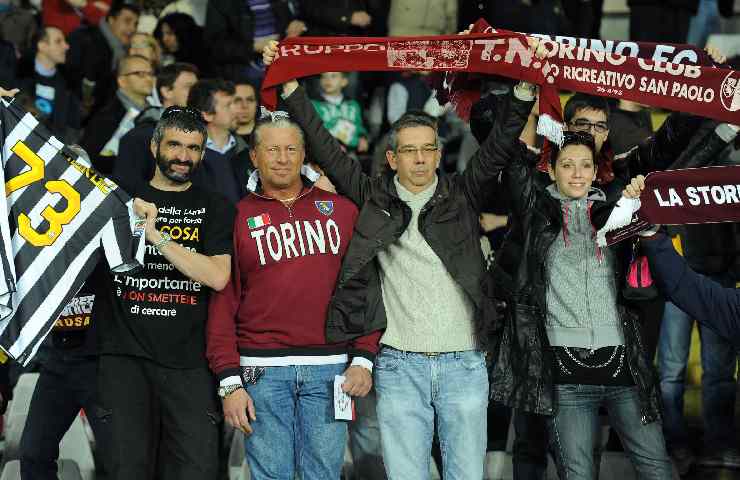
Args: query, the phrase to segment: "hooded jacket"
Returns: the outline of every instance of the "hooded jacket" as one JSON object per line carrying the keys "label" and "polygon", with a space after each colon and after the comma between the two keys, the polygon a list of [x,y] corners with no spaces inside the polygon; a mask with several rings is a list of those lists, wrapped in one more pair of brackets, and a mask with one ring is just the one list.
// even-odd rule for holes
{"label": "hooded jacket", "polygon": [[[394,182],[395,171],[373,179],[363,173],[360,165],[345,154],[337,142],[325,129],[303,89],[299,88],[285,99],[287,110],[304,130],[312,158],[321,167],[340,193],[347,196],[361,209],[353,238],[342,267],[329,312],[326,335],[329,341],[349,340],[385,328],[387,322],[380,284],[378,253],[396,241],[408,227],[412,214],[411,209],[399,198]],[[464,174],[440,176],[436,189],[430,201],[423,207],[419,219],[419,229],[425,240],[442,262],[452,278],[466,293],[474,305],[475,331],[480,348],[486,348],[495,311],[491,290],[486,283],[485,266],[480,246],[479,215],[488,189],[495,188],[496,178],[514,153],[533,102],[518,100],[512,95],[501,118],[479,150],[471,159]]]}

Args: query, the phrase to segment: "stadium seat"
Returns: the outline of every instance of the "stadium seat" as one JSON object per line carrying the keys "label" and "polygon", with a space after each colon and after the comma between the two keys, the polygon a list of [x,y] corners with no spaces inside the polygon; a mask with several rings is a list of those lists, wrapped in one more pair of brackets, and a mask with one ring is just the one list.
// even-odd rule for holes
{"label": "stadium seat", "polygon": [[28,412],[31,400],[39,375],[38,373],[25,373],[19,377],[18,381],[13,391],[13,400],[9,403],[5,420],[5,448],[3,454],[3,461],[8,462],[19,458],[19,453],[20,443]]}

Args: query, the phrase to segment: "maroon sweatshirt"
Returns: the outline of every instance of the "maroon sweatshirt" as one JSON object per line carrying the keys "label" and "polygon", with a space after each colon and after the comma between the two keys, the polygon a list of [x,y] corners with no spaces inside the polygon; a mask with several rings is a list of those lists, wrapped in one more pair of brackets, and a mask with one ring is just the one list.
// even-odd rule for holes
{"label": "maroon sweatshirt", "polygon": [[275,200],[252,192],[238,203],[234,229],[234,247],[231,280],[222,291],[214,293],[210,302],[207,329],[207,355],[211,369],[221,380],[231,376],[239,376],[240,356],[278,358],[289,356],[315,357],[348,354],[372,360],[377,350],[381,331],[357,339],[351,344],[327,344],[325,337],[326,316],[344,254],[351,239],[358,210],[352,202],[342,196],[308,186],[290,208]]}

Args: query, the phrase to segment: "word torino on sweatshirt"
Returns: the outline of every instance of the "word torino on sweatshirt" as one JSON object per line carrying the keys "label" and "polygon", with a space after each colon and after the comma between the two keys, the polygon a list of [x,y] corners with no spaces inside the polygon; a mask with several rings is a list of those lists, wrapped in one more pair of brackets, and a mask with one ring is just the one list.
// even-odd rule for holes
{"label": "word torino on sweatshirt", "polygon": [[[255,222],[249,236],[254,240],[258,252],[260,265],[265,266],[270,258],[275,262],[279,262],[284,259],[288,259],[313,255],[325,254],[329,251],[334,255],[338,255],[341,244],[341,238],[339,226],[332,218],[324,220],[307,220],[282,223],[278,225],[269,224],[264,228],[259,228]],[[263,214],[260,218],[268,217],[266,222],[270,222],[269,215]]]}

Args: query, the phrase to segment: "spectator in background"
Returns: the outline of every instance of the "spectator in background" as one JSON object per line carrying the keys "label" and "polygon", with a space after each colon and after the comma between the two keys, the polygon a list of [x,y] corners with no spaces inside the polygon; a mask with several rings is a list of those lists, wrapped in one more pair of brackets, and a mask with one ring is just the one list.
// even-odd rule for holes
{"label": "spectator in background", "polygon": [[43,0],[41,9],[42,17],[43,25],[59,27],[66,36],[84,24],[91,26],[97,26],[104,17],[108,14],[111,4],[111,0]]}
{"label": "spectator in background", "polygon": [[551,35],[556,35],[566,31],[566,24],[559,0],[500,0],[495,1],[479,0],[459,0],[459,30],[467,29],[469,25],[482,17],[488,21],[493,27],[529,33],[534,32]]}
{"label": "spectator in background", "polygon": [[207,75],[210,71],[210,63],[203,39],[203,29],[196,24],[192,17],[183,13],[171,13],[161,18],[158,22],[153,34],[159,43],[163,54],[163,65],[174,62],[181,62],[190,63],[196,66],[202,74]]}
{"label": "spectator in background", "polygon": [[69,89],[65,79],[58,68],[64,65],[69,47],[60,28],[47,26],[39,29],[34,39],[35,55],[32,60],[21,62],[18,85],[22,90],[35,98],[34,103],[41,117],[40,120],[48,125],[53,134],[66,143],[75,143],[80,135],[81,121],[80,103],[75,94]]}
{"label": "spectator in background", "polygon": [[33,12],[15,5],[13,0],[0,0],[0,38],[13,44],[16,50],[16,54],[17,58],[28,55],[34,46],[33,40],[38,28],[37,21]]}
{"label": "spectator in background", "polygon": [[435,0],[431,1],[421,0],[391,0],[390,11],[388,18],[388,35],[393,36],[417,36],[450,34],[457,32],[457,0]]}
{"label": "spectator in background", "polygon": [[563,12],[568,21],[569,31],[560,33],[569,34],[581,38],[590,38],[594,25],[595,8],[593,0],[562,0]]}
{"label": "spectator in background", "polygon": [[592,0],[593,10],[593,19],[592,28],[590,33],[587,37],[596,39],[601,38],[600,34],[603,15],[604,0]]}
{"label": "spectator in background", "polygon": [[131,37],[131,42],[128,51],[128,55],[138,55],[146,58],[151,62],[155,72],[159,67],[161,59],[161,49],[158,43],[152,35],[144,33],[138,32]]}
{"label": "spectator in background", "polygon": [[[246,78],[256,85],[260,84],[264,74],[264,66],[261,59],[261,53],[268,41],[301,35],[306,31],[306,24],[298,18],[298,5],[292,0],[221,0],[208,2],[205,31],[204,36],[216,73],[227,80]],[[329,4],[322,4],[319,9],[315,4],[306,9],[317,12],[329,8]]]}
{"label": "spectator in background", "polygon": [[0,77],[1,85],[11,85],[15,84],[17,77],[18,62],[17,53],[14,45],[11,43],[4,40],[0,40]]}
{"label": "spectator in background", "polygon": [[632,101],[620,99],[616,103],[616,108],[611,109],[608,123],[609,129],[609,142],[615,155],[619,155],[624,153],[648,139],[654,133],[650,109],[644,105]]}
{"label": "spectator in background", "polygon": [[193,175],[193,184],[205,190],[217,192],[226,198],[235,206],[247,192],[247,181],[254,169],[250,160],[248,146],[241,137],[233,135],[234,123],[234,113],[232,108],[235,91],[233,83],[222,80],[201,80],[191,88],[188,98],[188,106],[201,113],[207,127],[208,136],[205,145],[205,150],[200,167]]}
{"label": "spectator in background", "polygon": [[342,92],[343,88],[347,86],[348,82],[347,75],[343,72],[326,72],[321,74],[319,83],[321,99],[311,101],[313,105],[327,130],[348,150],[363,153],[367,152],[369,147],[366,130],[363,124],[363,110],[356,100],[345,98]]}
{"label": "spectator in background", "polygon": [[[105,20],[95,27],[85,26],[78,29],[69,35],[70,47],[67,72],[70,86],[77,91],[82,100],[84,114],[90,114],[106,105],[114,95],[116,87],[115,70],[126,54],[131,38],[136,31],[139,13],[138,7],[127,4],[116,4],[109,12]],[[92,151],[87,151],[93,159],[96,154]]]}
{"label": "spectator in background", "polygon": [[720,15],[724,17],[731,17],[734,13],[734,0],[699,0],[698,10],[695,15],[691,18],[686,42],[700,48],[704,48],[710,35],[720,30]]}
{"label": "spectator in background", "polygon": [[308,28],[307,36],[340,36],[344,35],[369,36],[373,26],[373,17],[372,0],[346,0],[342,2],[332,2],[322,5],[322,8],[312,8],[311,2],[303,2],[301,12],[306,21]]}
{"label": "spectator in background", "polygon": [[148,105],[146,100],[151,92],[154,82],[154,72],[151,64],[146,58],[138,56],[127,56],[120,61],[117,76],[118,89],[109,104],[93,115],[85,131],[80,144],[89,154],[93,165],[97,170],[106,175],[110,175],[117,156],[121,137],[134,127],[134,120]]}
{"label": "spectator in background", "polygon": [[192,17],[197,25],[203,29],[205,26],[208,0],[175,0],[169,2],[167,6],[161,11],[160,18],[173,13],[182,13]]}
{"label": "spectator in background", "polygon": [[627,0],[630,11],[630,40],[663,43],[686,43],[689,24],[691,17],[697,13],[699,0]]}
{"label": "spectator in background", "polygon": [[253,132],[255,127],[259,102],[258,93],[253,84],[245,81],[237,81],[235,84],[235,91],[233,105],[233,109],[235,124],[234,134],[242,138],[249,148],[253,146]]}
{"label": "spectator in background", "polygon": [[388,121],[392,123],[398,120],[406,111],[423,111],[432,116],[437,117],[441,116],[444,112],[436,99],[434,92],[430,85],[423,79],[429,72],[403,72],[398,80],[392,83],[388,91],[387,110]]}
{"label": "spectator in background", "polygon": [[139,7],[141,12],[139,20],[138,31],[144,33],[151,33],[155,28],[164,8],[172,2],[172,0],[128,0],[132,3],[135,4]]}
{"label": "spectator in background", "polygon": [[183,63],[176,63],[163,67],[157,74],[155,87],[162,106],[151,106],[140,113],[134,121],[135,127],[120,138],[118,155],[113,164],[112,178],[126,191],[133,192],[154,175],[155,160],[149,146],[154,129],[161,116],[162,112],[168,107],[175,106],[186,107],[190,89],[198,80],[199,72],[194,65]]}

